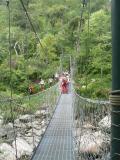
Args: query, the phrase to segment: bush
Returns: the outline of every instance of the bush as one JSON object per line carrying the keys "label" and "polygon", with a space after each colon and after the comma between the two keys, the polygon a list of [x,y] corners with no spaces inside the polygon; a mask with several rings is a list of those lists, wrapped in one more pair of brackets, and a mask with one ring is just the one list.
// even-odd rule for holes
{"label": "bush", "polygon": [[6,91],[6,86],[4,84],[0,83],[0,91]]}
{"label": "bush", "polygon": [[40,85],[38,84],[33,84],[34,90],[35,94],[36,93],[40,92]]}
{"label": "bush", "polygon": [[12,115],[10,111],[8,112],[7,110],[4,114],[3,118],[4,124],[6,124],[10,122],[13,122],[17,117],[17,113],[12,113]]}
{"label": "bush", "polygon": [[28,93],[29,83],[28,81],[25,81],[16,87],[16,91],[26,94]]}
{"label": "bush", "polygon": [[[110,89],[109,89],[111,84],[110,83],[110,76],[108,76],[104,78],[103,77],[102,82],[100,78],[95,78],[95,80],[93,77],[93,79],[90,77],[88,77],[88,82],[87,89],[85,83],[85,78],[83,78],[79,79],[79,78],[76,80],[77,84],[76,88],[76,92],[82,96],[85,97],[97,99],[108,99],[108,94],[109,96]],[[94,79],[94,81],[92,80]]]}

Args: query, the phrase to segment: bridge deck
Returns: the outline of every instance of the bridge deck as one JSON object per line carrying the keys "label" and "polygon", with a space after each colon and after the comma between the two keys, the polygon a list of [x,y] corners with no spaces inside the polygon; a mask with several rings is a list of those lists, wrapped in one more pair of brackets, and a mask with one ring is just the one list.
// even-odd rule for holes
{"label": "bridge deck", "polygon": [[73,146],[72,127],[72,94],[63,94],[61,97],[55,112],[51,121],[47,129],[43,138],[36,151],[35,155],[34,155],[32,160],[74,160]]}

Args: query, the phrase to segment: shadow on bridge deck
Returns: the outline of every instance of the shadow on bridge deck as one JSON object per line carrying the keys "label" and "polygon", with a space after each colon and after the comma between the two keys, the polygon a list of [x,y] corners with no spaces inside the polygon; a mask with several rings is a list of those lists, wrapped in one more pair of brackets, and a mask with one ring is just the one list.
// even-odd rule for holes
{"label": "shadow on bridge deck", "polygon": [[35,153],[32,158],[32,160],[74,160],[73,144],[72,127],[72,119],[73,121],[72,113],[73,115],[72,106],[72,94],[68,93],[70,94],[62,94],[56,109],[52,119],[45,133],[43,138],[40,143]]}

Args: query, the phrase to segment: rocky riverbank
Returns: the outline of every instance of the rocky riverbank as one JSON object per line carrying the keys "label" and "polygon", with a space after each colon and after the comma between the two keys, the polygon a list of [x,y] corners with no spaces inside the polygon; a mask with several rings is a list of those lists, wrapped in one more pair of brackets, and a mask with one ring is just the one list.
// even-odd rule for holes
{"label": "rocky riverbank", "polygon": [[76,123],[76,128],[73,133],[74,136],[76,140],[75,141],[75,151],[77,155],[79,160],[110,160],[110,134],[111,120],[109,115],[107,116],[105,116],[102,120],[98,122],[98,124],[94,126],[94,125],[89,123],[88,121],[87,123],[85,122],[83,123],[78,125],[78,121],[74,122]]}
{"label": "rocky riverbank", "polygon": [[20,117],[13,122],[15,123],[12,123],[4,124],[3,118],[1,115],[0,120],[0,160],[16,160],[16,154],[19,160],[29,160],[33,152],[33,151],[38,144],[43,135],[45,131],[50,118],[48,113],[48,109],[46,108],[42,108],[44,109],[39,110],[33,115],[27,114],[19,116]]}

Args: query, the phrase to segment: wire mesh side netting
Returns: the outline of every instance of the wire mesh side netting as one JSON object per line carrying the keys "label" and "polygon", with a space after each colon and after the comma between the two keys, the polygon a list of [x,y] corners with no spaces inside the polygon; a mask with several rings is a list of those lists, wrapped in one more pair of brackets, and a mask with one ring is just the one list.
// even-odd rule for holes
{"label": "wire mesh side netting", "polygon": [[[60,94],[58,87],[58,83],[56,85],[44,91],[34,95],[27,96],[22,98],[16,99],[11,100],[11,99],[0,96],[0,145],[4,145],[5,144],[14,149],[14,155],[16,159],[17,159],[21,158],[21,154],[27,157],[22,157],[22,160],[25,158],[25,160],[30,159],[31,156],[34,150],[37,146],[43,135],[52,116],[55,109],[56,104],[59,98]],[[26,144],[26,152],[24,148],[24,154],[20,152],[23,143]]]}
{"label": "wire mesh side netting", "polygon": [[78,160],[110,160],[110,135],[111,129],[110,131],[111,125],[111,118],[110,113],[111,113],[110,109],[111,107],[109,102],[101,101],[95,101],[88,99],[84,98],[80,96],[75,93],[74,96],[73,109],[74,107],[74,128],[73,133],[75,140],[75,153]]}

